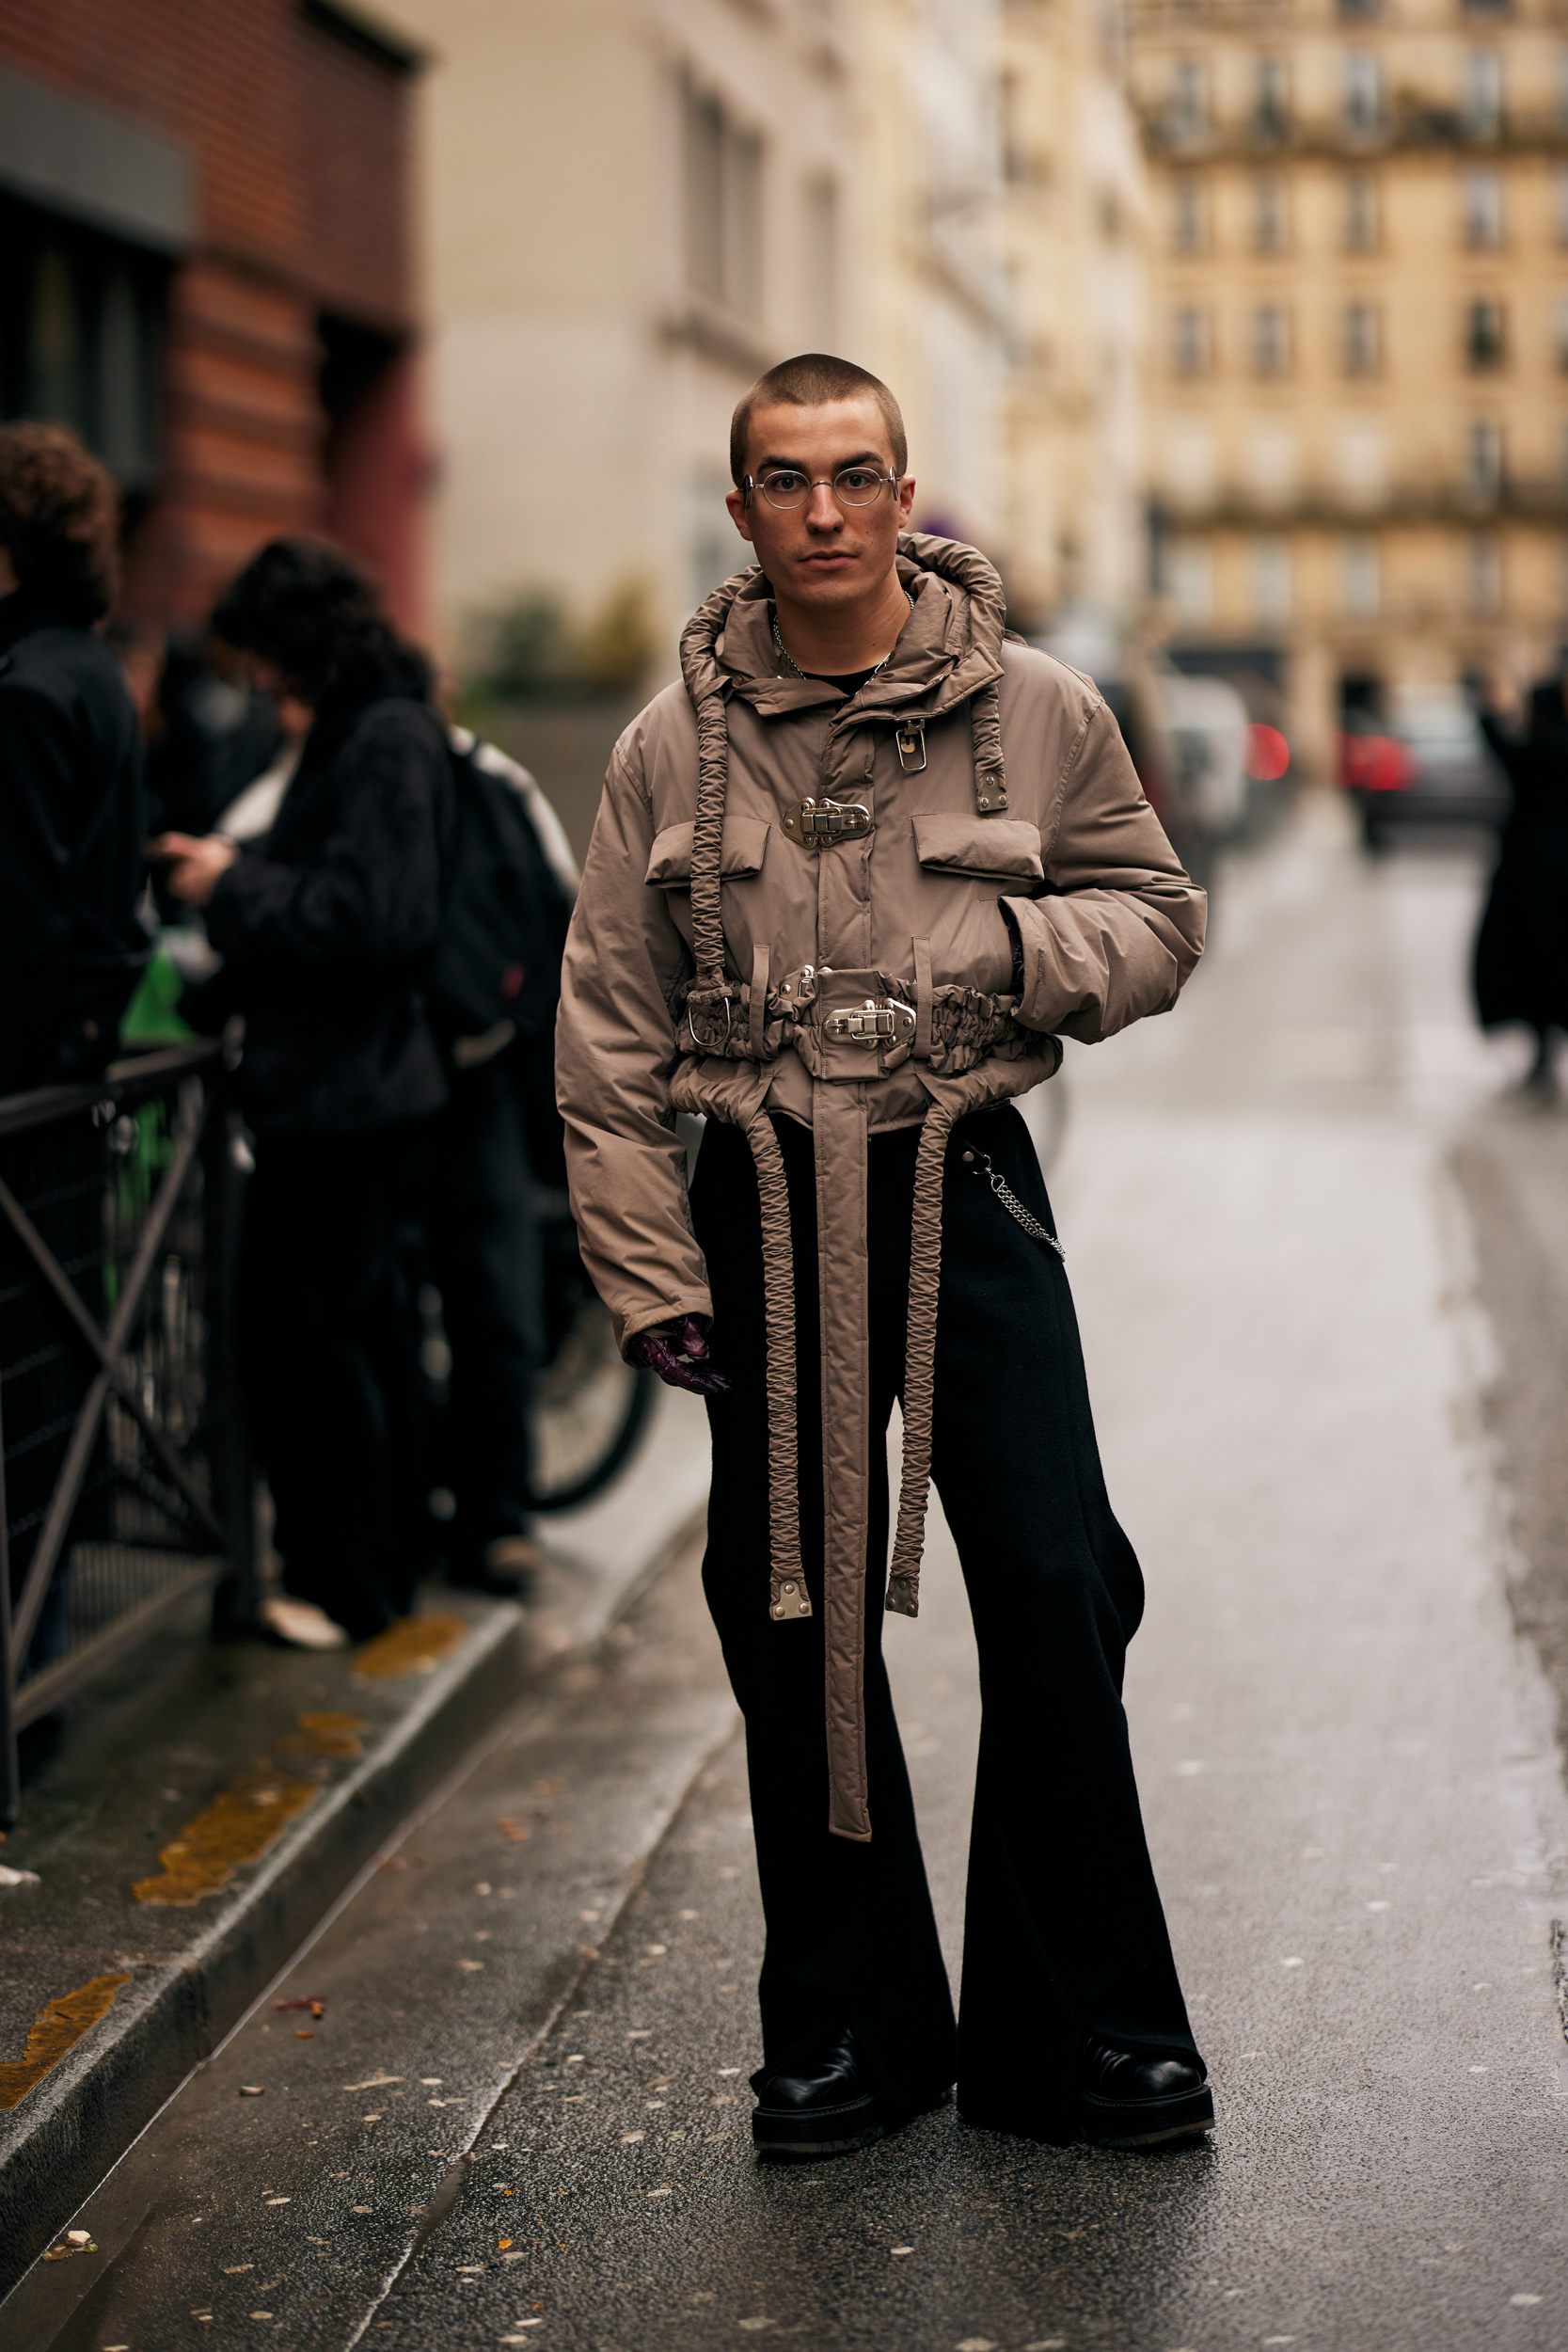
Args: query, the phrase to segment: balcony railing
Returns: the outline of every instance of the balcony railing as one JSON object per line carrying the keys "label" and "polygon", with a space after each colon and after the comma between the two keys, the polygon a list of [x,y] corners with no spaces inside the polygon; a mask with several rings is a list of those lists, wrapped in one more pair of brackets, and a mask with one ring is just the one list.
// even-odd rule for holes
{"label": "balcony railing", "polygon": [[1274,533],[1295,525],[1338,528],[1362,532],[1384,524],[1462,525],[1512,521],[1560,528],[1568,521],[1568,478],[1554,480],[1503,473],[1489,483],[1464,477],[1426,485],[1396,485],[1372,495],[1309,484],[1281,492],[1238,485],[1219,485],[1199,499],[1185,499],[1168,487],[1161,492],[1157,508],[1169,528],[1180,531],[1206,528],[1264,529]]}

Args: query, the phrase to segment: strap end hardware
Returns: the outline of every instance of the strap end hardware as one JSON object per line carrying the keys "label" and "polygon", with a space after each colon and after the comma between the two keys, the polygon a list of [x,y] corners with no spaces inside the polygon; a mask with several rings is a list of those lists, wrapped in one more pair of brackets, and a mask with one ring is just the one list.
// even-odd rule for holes
{"label": "strap end hardware", "polygon": [[905,773],[924,771],[927,764],[925,741],[925,719],[911,719],[903,723],[897,729],[895,739],[901,769]]}

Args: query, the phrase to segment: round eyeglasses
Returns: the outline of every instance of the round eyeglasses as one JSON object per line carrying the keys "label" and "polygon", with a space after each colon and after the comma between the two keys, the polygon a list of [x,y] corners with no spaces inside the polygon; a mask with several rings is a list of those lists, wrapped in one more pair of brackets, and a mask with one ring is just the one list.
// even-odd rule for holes
{"label": "round eyeglasses", "polygon": [[812,489],[820,484],[830,487],[843,508],[865,508],[875,503],[889,487],[896,494],[899,477],[892,470],[882,474],[868,465],[854,465],[843,469],[832,477],[813,478],[800,469],[780,467],[766,469],[758,479],[746,475],[743,486],[748,492],[757,489],[771,506],[781,511],[796,511],[808,502]]}

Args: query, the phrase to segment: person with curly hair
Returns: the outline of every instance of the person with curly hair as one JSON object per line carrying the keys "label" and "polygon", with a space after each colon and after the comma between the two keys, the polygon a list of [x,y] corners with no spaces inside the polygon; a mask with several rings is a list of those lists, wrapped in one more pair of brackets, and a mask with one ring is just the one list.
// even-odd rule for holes
{"label": "person with curly hair", "polygon": [[0,1094],[96,1074],[114,1055],[120,1017],[149,956],[149,942],[135,913],[143,881],[142,755],[137,717],[120,665],[100,630],[116,590],[119,497],[110,475],[63,425],[26,421],[0,425]]}
{"label": "person with curly hair", "polygon": [[190,1017],[209,1028],[237,1011],[245,1022],[238,1090],[257,1148],[240,1280],[240,1346],[253,1433],[271,1485],[287,1597],[297,1606],[274,1622],[282,1638],[325,1645],[373,1635],[408,1608],[423,1557],[422,1408],[401,1236],[427,1184],[435,1117],[448,1098],[447,1072],[425,1006],[422,979],[442,923],[442,879],[456,815],[450,752],[424,655],[397,635],[368,577],[340,549],[308,538],[279,538],[260,549],[220,599],[212,617],[216,636],[246,656],[257,685],[304,705],[311,724],[271,830],[253,843],[169,832],[156,844],[172,895],[205,911],[208,936],[225,966]]}

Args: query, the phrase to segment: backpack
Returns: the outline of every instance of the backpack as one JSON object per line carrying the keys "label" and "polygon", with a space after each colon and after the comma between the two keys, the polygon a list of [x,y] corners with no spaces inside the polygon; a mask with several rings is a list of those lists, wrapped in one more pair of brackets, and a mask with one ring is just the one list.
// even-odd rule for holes
{"label": "backpack", "polygon": [[435,1026],[459,1068],[471,1067],[500,1050],[515,1037],[533,1040],[549,1032],[560,997],[562,961],[571,910],[571,896],[540,839],[516,769],[489,747],[459,735],[451,744],[457,816],[447,877],[441,934],[425,982],[426,1000]]}

